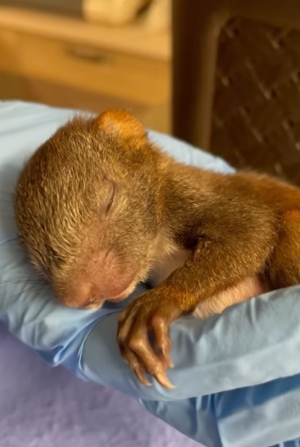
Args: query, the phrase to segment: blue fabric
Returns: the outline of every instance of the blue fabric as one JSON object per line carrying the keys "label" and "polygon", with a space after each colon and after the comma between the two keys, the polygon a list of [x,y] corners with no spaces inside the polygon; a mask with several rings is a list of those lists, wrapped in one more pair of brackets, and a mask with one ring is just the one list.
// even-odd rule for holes
{"label": "blue fabric", "polygon": [[[76,111],[52,108],[41,105],[11,101],[0,103],[0,318],[12,333],[39,353],[46,362],[53,366],[63,364],[78,377],[117,389],[137,399],[150,411],[190,437],[209,447],[263,447],[281,445],[288,447],[300,446],[300,440],[281,443],[300,437],[300,286],[266,294],[228,309],[221,315],[202,321],[189,317],[176,321],[170,329],[173,344],[172,357],[176,367],[168,373],[176,388],[172,391],[164,389],[155,382],[151,387],[141,386],[120,356],[116,340],[117,317],[121,309],[132,299],[144,291],[146,287],[141,285],[127,301],[117,305],[107,305],[98,311],[85,311],[64,308],[56,301],[48,285],[34,273],[18,243],[12,205],[12,197],[16,178],[25,160],[33,151]],[[182,162],[222,171],[232,170],[225,162],[170,137],[151,131],[148,135],[165,150]]]}

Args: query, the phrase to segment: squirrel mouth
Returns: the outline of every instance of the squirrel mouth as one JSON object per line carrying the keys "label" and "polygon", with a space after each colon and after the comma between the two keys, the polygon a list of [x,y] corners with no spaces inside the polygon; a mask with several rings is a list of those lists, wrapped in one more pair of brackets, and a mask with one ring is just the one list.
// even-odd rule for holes
{"label": "squirrel mouth", "polygon": [[133,291],[135,287],[135,282],[132,282],[130,285],[119,294],[115,296],[107,298],[106,301],[113,302],[118,302],[123,300],[129,296]]}

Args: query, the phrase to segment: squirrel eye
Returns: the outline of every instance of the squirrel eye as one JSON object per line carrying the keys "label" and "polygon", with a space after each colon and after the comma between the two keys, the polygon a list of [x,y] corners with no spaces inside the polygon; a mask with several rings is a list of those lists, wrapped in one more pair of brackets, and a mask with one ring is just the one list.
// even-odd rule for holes
{"label": "squirrel eye", "polygon": [[46,248],[48,253],[48,255],[52,260],[52,261],[58,268],[62,266],[64,263],[63,259],[61,258],[57,252],[50,244],[46,244]]}
{"label": "squirrel eye", "polygon": [[116,187],[114,183],[112,183],[112,189],[110,197],[106,207],[105,213],[106,215],[107,216],[111,209],[115,201],[116,191]]}

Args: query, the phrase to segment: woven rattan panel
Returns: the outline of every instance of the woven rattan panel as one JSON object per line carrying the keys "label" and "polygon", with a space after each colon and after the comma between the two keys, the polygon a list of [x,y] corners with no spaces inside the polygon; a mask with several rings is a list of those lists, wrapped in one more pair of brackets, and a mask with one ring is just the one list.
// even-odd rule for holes
{"label": "woven rattan panel", "polygon": [[211,146],[211,151],[223,157],[237,167],[251,167],[281,176],[300,185],[300,31],[290,31],[243,19],[235,19],[227,24],[220,35],[214,103]]}

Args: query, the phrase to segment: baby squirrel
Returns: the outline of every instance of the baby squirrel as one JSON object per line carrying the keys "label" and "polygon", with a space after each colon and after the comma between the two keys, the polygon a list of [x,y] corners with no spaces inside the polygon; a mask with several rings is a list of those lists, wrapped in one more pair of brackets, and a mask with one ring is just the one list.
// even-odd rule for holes
{"label": "baby squirrel", "polygon": [[[168,331],[171,322],[183,315],[196,312],[201,318],[220,311],[234,303],[244,301],[265,291],[300,284],[300,190],[282,181],[252,172],[216,173],[178,163],[150,141],[142,125],[131,113],[121,110],[109,110],[96,117],[76,117],[65,124],[34,153],[23,169],[16,185],[15,212],[20,239],[33,265],[52,285],[58,299],[66,306],[78,308],[98,308],[107,300],[115,302],[126,298],[135,288],[137,283],[151,280],[154,287],[128,305],[119,318],[118,339],[121,353],[143,384],[148,385],[146,373],[152,374],[162,386],[171,388],[166,369],[172,365],[169,355],[171,347]],[[154,345],[149,341],[149,331],[154,335]]]}

